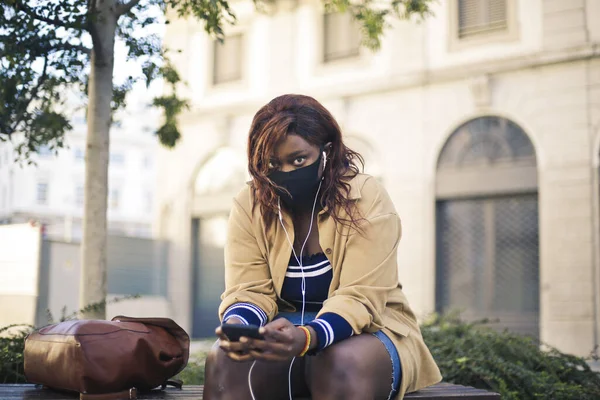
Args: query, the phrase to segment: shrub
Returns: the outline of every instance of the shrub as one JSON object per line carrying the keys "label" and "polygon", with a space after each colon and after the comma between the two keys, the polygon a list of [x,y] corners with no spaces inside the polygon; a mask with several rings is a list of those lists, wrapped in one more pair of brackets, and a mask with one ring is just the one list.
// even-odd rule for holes
{"label": "shrub", "polygon": [[23,371],[23,356],[24,342],[26,337],[33,327],[25,325],[11,325],[0,329],[0,335],[8,334],[5,336],[0,336],[0,384],[15,383],[26,383]]}
{"label": "shrub", "polygon": [[181,373],[176,376],[176,379],[181,379],[185,385],[204,385],[204,365],[207,354],[206,352],[200,352],[191,356],[187,366]]}
{"label": "shrub", "polygon": [[425,340],[440,368],[445,381],[465,385],[491,390],[501,393],[503,400],[553,399],[570,400],[600,399],[600,374],[591,370],[585,359],[562,353],[555,349],[541,350],[539,342],[531,338],[507,332],[498,332],[485,326],[485,321],[477,323],[464,323],[452,317],[436,317],[422,326],[422,332]]}

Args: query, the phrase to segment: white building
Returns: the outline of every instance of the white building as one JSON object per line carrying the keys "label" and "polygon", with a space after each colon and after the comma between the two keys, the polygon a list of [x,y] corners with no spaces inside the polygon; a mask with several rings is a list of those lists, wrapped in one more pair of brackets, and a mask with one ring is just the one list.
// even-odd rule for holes
{"label": "white building", "polygon": [[[13,143],[0,143],[0,221],[4,223],[16,223],[37,220],[45,224],[45,232],[48,237],[61,240],[78,241],[81,237],[85,171],[84,167],[86,126],[85,121],[78,113],[72,119],[73,131],[67,134],[65,148],[60,150],[57,156],[45,147],[34,159],[37,165],[21,165],[14,162]],[[108,233],[132,236],[151,237],[156,180],[155,163],[158,141],[153,133],[156,129],[156,116],[134,105],[119,117],[119,124],[111,130],[110,147],[108,216]]]}
{"label": "white building", "polygon": [[229,203],[247,177],[245,149],[250,122],[256,110],[277,95],[294,92],[312,95],[323,103],[340,122],[349,145],[365,155],[368,172],[378,176],[387,187],[402,218],[404,235],[399,252],[400,277],[408,297],[419,316],[460,307],[470,318],[499,318],[501,325],[537,336],[543,341],[571,353],[586,355],[600,342],[600,220],[598,186],[598,156],[600,147],[600,0],[444,0],[434,4],[434,16],[421,23],[393,21],[377,54],[360,47],[350,17],[325,14],[319,0],[279,1],[266,13],[256,13],[251,1],[233,1],[239,23],[227,29],[225,45],[215,44],[193,20],[175,21],[167,27],[167,46],[182,50],[176,62],[185,78],[192,107],[180,120],[183,138],[175,150],[158,152],[157,234],[171,241],[169,295],[173,316],[196,336],[209,334],[216,323],[215,308],[222,285],[222,248]]}

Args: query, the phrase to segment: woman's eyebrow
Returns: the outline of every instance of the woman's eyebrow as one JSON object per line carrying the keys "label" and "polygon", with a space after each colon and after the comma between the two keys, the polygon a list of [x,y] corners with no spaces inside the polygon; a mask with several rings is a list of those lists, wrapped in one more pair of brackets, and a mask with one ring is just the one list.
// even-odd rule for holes
{"label": "woman's eyebrow", "polygon": [[297,150],[287,155],[288,158],[293,158],[298,156],[303,155],[308,152],[305,150]]}

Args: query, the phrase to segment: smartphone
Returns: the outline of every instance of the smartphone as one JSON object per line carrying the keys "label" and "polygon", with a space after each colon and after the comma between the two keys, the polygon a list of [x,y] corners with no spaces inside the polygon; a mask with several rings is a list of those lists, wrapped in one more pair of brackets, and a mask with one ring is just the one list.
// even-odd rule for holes
{"label": "smartphone", "polygon": [[255,325],[233,324],[222,324],[221,328],[223,332],[231,342],[238,342],[242,336],[250,338],[264,340],[264,337],[259,332],[260,327]]}

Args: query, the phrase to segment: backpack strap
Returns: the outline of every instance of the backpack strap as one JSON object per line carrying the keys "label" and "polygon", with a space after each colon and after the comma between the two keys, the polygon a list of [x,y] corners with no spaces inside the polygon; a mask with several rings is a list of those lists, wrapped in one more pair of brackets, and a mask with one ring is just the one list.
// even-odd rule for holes
{"label": "backpack strap", "polygon": [[183,381],[178,379],[169,379],[162,384],[160,390],[165,390],[167,386],[172,386],[176,388],[181,390],[183,386]]}

